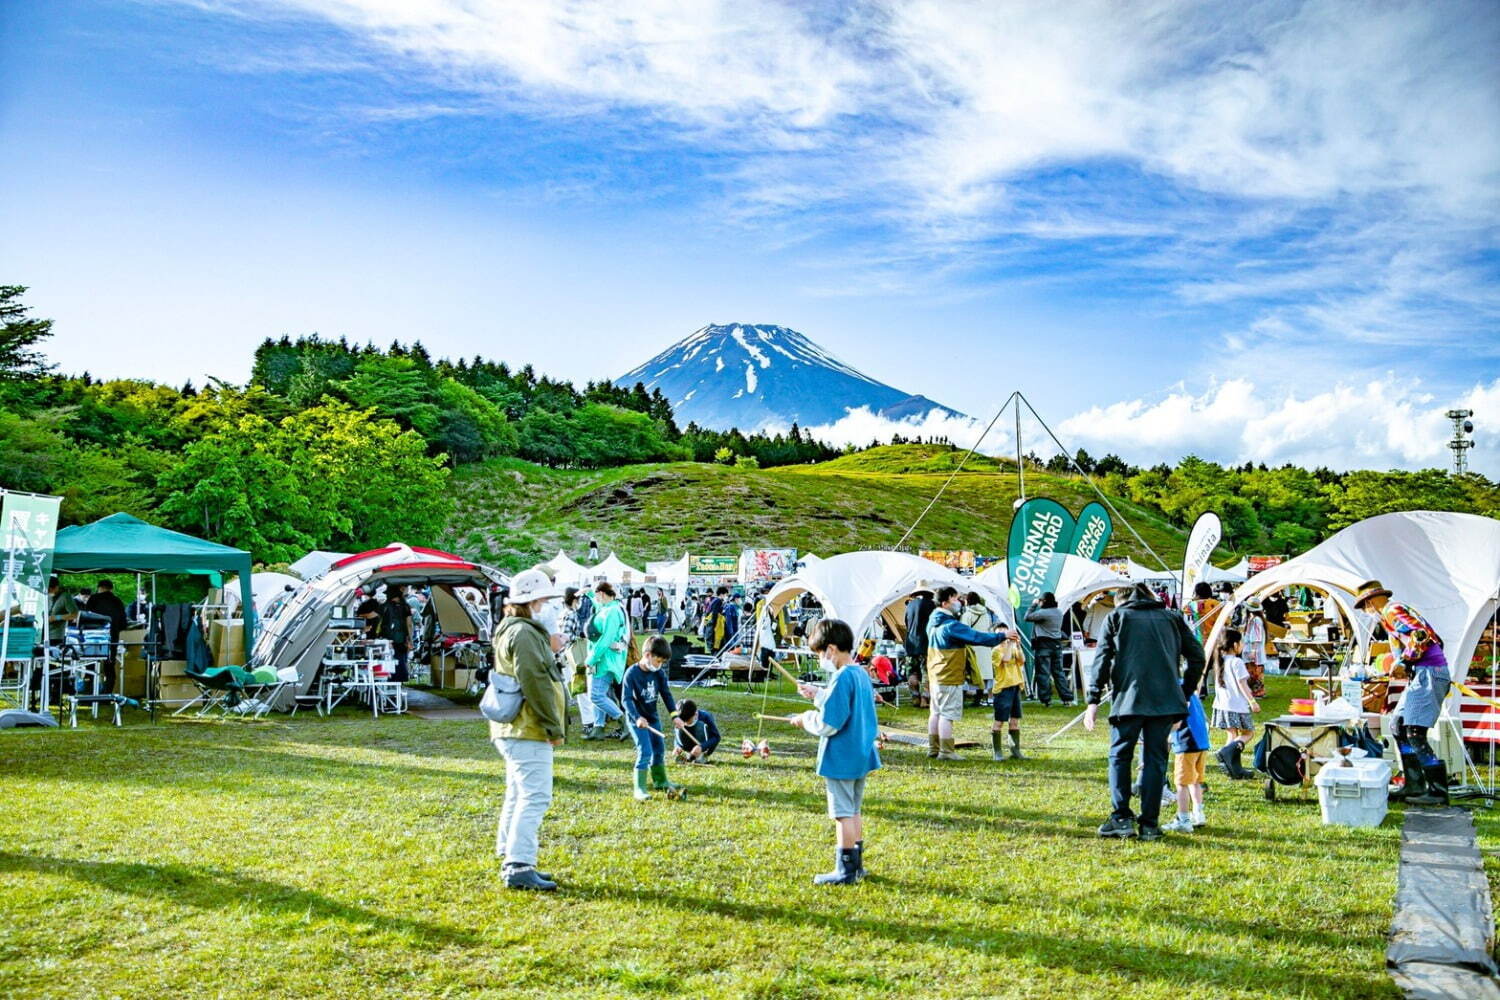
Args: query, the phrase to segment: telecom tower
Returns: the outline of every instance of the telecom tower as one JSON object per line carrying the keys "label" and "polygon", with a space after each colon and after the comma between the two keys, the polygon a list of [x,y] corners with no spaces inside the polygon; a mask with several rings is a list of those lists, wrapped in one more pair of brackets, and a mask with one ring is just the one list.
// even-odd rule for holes
{"label": "telecom tower", "polygon": [[1473,432],[1474,426],[1472,421],[1468,419],[1473,416],[1473,411],[1468,409],[1452,409],[1446,412],[1446,416],[1453,422],[1454,436],[1447,445],[1454,453],[1453,466],[1453,475],[1463,475],[1468,471],[1467,460],[1467,452],[1474,447],[1474,442],[1467,436]]}

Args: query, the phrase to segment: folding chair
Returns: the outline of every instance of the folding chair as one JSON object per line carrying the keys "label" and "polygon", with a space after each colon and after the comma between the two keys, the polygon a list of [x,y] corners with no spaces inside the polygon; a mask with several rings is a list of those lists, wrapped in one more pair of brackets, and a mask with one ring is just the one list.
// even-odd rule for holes
{"label": "folding chair", "polygon": [[275,670],[265,666],[250,672],[251,679],[246,685],[246,697],[230,709],[236,714],[253,718],[262,718],[270,711],[285,688],[297,681],[299,676],[295,667],[287,667]]}
{"label": "folding chair", "polygon": [[225,715],[242,701],[246,692],[246,685],[255,683],[253,675],[239,667],[227,666],[198,671],[189,666],[185,673],[198,689],[199,695],[179,708],[173,715],[177,716],[196,706],[201,705],[196,715],[201,717],[216,709]]}

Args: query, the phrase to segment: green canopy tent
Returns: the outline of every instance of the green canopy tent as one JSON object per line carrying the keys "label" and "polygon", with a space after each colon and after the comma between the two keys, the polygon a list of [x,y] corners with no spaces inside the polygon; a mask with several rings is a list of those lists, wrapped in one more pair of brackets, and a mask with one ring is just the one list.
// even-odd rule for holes
{"label": "green canopy tent", "polygon": [[[71,526],[57,532],[52,568],[55,573],[121,572],[198,574],[211,576],[217,586],[225,573],[236,573],[248,588],[253,562],[247,552],[149,524],[125,513],[116,513],[91,524]],[[256,627],[254,602],[244,601],[245,649],[253,649]]]}

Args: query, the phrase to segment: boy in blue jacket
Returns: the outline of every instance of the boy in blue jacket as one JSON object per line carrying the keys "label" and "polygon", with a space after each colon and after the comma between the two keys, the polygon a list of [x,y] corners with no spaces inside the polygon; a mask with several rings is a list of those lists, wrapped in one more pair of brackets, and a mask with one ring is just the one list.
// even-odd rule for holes
{"label": "boy in blue jacket", "polygon": [[[671,657],[671,647],[663,636],[654,636],[649,642],[640,662],[628,668],[624,674],[622,700],[626,717],[632,721],[631,731],[637,750],[634,775],[634,797],[639,801],[649,800],[648,772],[652,789],[666,792],[669,798],[681,798],[682,787],[668,780],[664,754],[665,748],[657,706],[658,698],[664,703],[669,713],[675,712],[677,707],[668,685],[664,669]],[[673,718],[673,726],[681,728],[682,720]]]}
{"label": "boy in blue jacket", "polygon": [[1207,822],[1202,808],[1209,736],[1207,720],[1199,696],[1195,693],[1188,698],[1187,717],[1175,726],[1171,735],[1171,742],[1175,757],[1174,781],[1176,786],[1177,812],[1175,819],[1162,827],[1167,832],[1188,833]]}
{"label": "boy in blue jacket", "polygon": [[835,821],[837,833],[837,859],[834,871],[814,876],[815,885],[852,885],[864,878],[862,804],[867,774],[882,766],[875,745],[878,732],[873,686],[866,672],[851,660],[855,640],[848,624],[838,619],[823,619],[814,628],[807,644],[834,678],[826,688],[800,683],[799,692],[817,706],[793,718],[791,723],[820,737],[816,771],[826,780],[829,817]]}

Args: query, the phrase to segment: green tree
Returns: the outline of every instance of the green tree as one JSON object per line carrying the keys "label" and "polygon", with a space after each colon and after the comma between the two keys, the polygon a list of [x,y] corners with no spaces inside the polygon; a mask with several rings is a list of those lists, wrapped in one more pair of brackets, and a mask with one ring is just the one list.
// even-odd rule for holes
{"label": "green tree", "polygon": [[21,303],[21,297],[27,290],[27,286],[13,285],[0,285],[0,380],[7,381],[34,378],[50,370],[52,366],[47,364],[43,355],[32,348],[52,336],[52,320],[30,317],[28,308]]}

